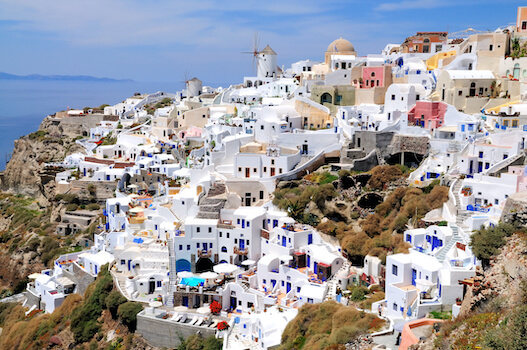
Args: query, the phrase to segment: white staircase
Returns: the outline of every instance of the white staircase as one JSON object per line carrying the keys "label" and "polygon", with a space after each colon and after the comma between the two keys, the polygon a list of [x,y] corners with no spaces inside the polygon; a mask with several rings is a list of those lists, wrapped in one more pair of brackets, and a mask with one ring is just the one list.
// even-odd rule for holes
{"label": "white staircase", "polygon": [[173,244],[173,239],[169,238],[167,242],[169,249],[169,292],[167,298],[167,306],[174,307],[174,294],[176,286],[177,281],[176,264],[176,258],[174,249]]}

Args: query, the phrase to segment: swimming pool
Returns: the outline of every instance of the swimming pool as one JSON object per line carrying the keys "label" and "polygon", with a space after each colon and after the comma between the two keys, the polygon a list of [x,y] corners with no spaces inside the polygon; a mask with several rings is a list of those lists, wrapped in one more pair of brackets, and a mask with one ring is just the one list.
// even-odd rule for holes
{"label": "swimming pool", "polygon": [[204,284],[206,280],[202,278],[196,277],[186,277],[181,279],[181,284],[186,285],[192,286],[193,287],[201,285],[199,284]]}

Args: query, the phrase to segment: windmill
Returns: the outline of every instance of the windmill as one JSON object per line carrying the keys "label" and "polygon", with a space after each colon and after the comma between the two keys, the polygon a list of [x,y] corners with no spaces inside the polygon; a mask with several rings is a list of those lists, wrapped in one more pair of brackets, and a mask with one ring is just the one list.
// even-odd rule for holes
{"label": "windmill", "polygon": [[189,82],[191,78],[190,72],[189,70],[185,70],[183,74],[183,81],[181,81],[179,82],[184,84],[183,92],[184,90],[185,92],[185,96],[188,97],[189,86]]}
{"label": "windmill", "polygon": [[246,54],[250,54],[253,56],[252,61],[252,66],[255,73],[256,75],[260,57],[259,55],[261,52],[259,48],[260,44],[260,38],[257,30],[254,35],[254,38],[253,47],[252,51],[244,52],[241,53]]}

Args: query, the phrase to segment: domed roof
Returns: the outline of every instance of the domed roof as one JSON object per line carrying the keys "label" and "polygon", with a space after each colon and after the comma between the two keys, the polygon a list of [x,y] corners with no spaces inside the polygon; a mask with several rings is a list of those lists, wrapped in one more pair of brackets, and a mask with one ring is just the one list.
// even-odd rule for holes
{"label": "domed roof", "polygon": [[348,40],[344,39],[342,37],[332,42],[328,47],[327,52],[348,52],[352,51],[353,52],[355,51],[353,45]]}

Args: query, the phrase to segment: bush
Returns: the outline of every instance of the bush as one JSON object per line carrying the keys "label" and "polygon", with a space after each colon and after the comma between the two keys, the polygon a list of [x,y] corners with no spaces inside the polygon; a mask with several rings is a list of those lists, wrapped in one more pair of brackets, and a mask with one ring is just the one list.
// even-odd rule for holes
{"label": "bush", "polygon": [[111,312],[112,318],[116,319],[117,318],[117,314],[118,308],[121,304],[125,303],[128,300],[117,290],[112,290],[108,295],[105,300],[105,304],[106,308]]}
{"label": "bush", "polygon": [[127,326],[131,333],[135,331],[137,324],[137,315],[143,308],[141,304],[136,302],[127,301],[119,306],[117,313],[119,319],[123,324],[123,325]]}
{"label": "bush", "polygon": [[483,267],[488,267],[491,258],[499,253],[500,249],[506,242],[505,238],[509,237],[513,233],[518,229],[515,224],[501,223],[494,227],[483,227],[483,226],[472,234],[470,245],[475,256],[482,261]]}
{"label": "bush", "polygon": [[71,204],[66,205],[66,211],[74,211],[78,209],[78,205],[74,203],[69,203]]}
{"label": "bush", "polygon": [[99,210],[100,209],[100,205],[96,203],[91,203],[86,206],[86,210],[87,209],[91,211],[95,210]]}
{"label": "bush", "polygon": [[365,297],[368,293],[369,292],[367,288],[361,287],[357,287],[355,288],[354,288],[351,294],[351,300],[356,302],[361,301],[366,299],[366,297]]}

